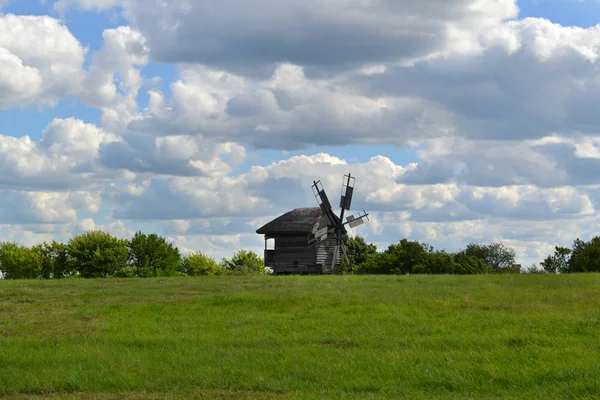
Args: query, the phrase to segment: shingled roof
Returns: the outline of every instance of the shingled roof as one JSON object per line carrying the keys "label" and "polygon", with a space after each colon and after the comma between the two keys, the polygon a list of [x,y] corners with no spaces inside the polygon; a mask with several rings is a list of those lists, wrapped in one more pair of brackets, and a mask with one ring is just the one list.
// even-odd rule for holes
{"label": "shingled roof", "polygon": [[318,223],[318,229],[324,228],[325,224],[321,209],[318,206],[313,208],[297,208],[284,214],[261,227],[255,233],[268,235],[279,234],[308,234],[313,233],[314,225]]}

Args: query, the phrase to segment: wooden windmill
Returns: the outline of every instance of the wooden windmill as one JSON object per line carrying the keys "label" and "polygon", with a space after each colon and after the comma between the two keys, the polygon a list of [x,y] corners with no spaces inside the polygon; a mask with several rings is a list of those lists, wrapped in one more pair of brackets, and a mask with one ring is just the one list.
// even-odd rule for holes
{"label": "wooden windmill", "polygon": [[345,211],[349,211],[350,209],[354,188],[355,179],[350,174],[344,175],[340,204],[341,211],[339,219],[334,213],[324,189],[320,181],[313,181],[312,189],[318,204],[326,220],[326,226],[318,230],[313,234],[309,235],[309,246],[313,246],[319,242],[333,237],[335,239],[334,254],[330,265],[323,265],[323,273],[333,273],[336,262],[342,252],[347,264],[351,266],[348,258],[346,249],[342,239],[342,234],[346,232],[346,225],[353,228],[362,224],[368,219],[368,214],[364,211],[355,215],[351,215],[346,218],[346,222],[343,221]]}

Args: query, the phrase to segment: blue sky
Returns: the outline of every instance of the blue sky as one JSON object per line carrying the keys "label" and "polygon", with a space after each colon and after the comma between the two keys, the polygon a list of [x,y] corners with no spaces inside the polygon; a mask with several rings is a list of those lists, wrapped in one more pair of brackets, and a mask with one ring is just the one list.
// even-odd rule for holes
{"label": "blue sky", "polygon": [[556,0],[482,2],[479,9],[469,8],[471,0],[449,0],[447,10],[437,9],[425,1],[406,2],[401,10],[381,0],[359,8],[353,2],[341,2],[335,13],[312,0],[294,2],[294,7],[275,1],[188,1],[189,8],[176,1],[167,7],[158,0],[102,0],[92,10],[84,0],[11,1],[0,10],[0,71],[0,133],[0,191],[0,238],[30,243],[51,239],[66,240],[71,234],[87,229],[105,229],[123,237],[140,228],[167,236],[185,251],[201,250],[220,258],[242,247],[260,250],[261,238],[253,232],[264,222],[295,207],[315,206],[309,184],[320,178],[336,197],[342,175],[351,171],[357,178],[356,207],[372,212],[372,221],[355,232],[383,247],[404,237],[427,242],[439,248],[457,249],[471,241],[501,240],[515,248],[522,263],[536,263],[556,245],[595,235],[598,201],[594,170],[600,157],[599,121],[593,108],[599,92],[596,59],[600,51],[600,34],[593,29],[600,19],[600,2]]}

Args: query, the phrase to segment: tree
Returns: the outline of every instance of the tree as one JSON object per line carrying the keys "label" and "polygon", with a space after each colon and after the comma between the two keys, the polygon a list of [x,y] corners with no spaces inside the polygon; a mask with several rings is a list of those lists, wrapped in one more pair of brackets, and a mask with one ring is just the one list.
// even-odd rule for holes
{"label": "tree", "polygon": [[569,266],[569,257],[571,253],[571,250],[565,247],[555,246],[554,254],[547,257],[540,264],[546,273],[563,273],[568,272]]}
{"label": "tree", "polygon": [[454,260],[459,268],[452,273],[459,274],[483,274],[488,273],[491,271],[485,261],[477,257],[468,255],[463,252],[459,252],[453,255]]}
{"label": "tree", "polygon": [[413,268],[412,273],[439,274],[458,274],[462,275],[469,274],[482,274],[488,272],[488,267],[481,259],[467,255],[461,252],[455,254],[442,251],[433,251],[427,253],[420,263]]}
{"label": "tree", "polygon": [[171,276],[177,273],[179,269],[181,261],[180,251],[164,238],[154,234],[147,235],[137,231],[128,243],[129,251],[129,260],[133,268],[134,275],[141,277],[156,276],[160,275],[165,276]]}
{"label": "tree", "polygon": [[88,278],[109,277],[113,276],[128,277],[133,275],[131,268],[128,268],[128,241],[117,238],[108,233],[100,231],[88,231],[80,235],[75,236],[69,241],[68,248],[68,255],[72,263],[74,269],[78,271],[81,277]]}
{"label": "tree", "polygon": [[50,243],[44,242],[40,244],[33,246],[32,250],[37,253],[40,258],[41,264],[41,278],[44,279],[51,279],[49,278],[59,279],[71,276],[73,272],[73,264],[69,262],[68,253],[68,247],[66,244],[53,241]]}
{"label": "tree", "polygon": [[580,239],[576,239],[573,244],[570,258],[568,261],[568,268],[566,272],[600,272],[600,237],[594,237],[588,242],[583,241]]}
{"label": "tree", "polygon": [[432,247],[426,244],[420,243],[416,241],[410,241],[406,239],[402,239],[399,243],[390,245],[384,252],[371,255],[360,267],[358,273],[377,274],[402,274],[411,273],[413,268],[417,265],[422,264],[427,254],[433,251]]}
{"label": "tree", "polygon": [[214,259],[200,252],[190,254],[184,257],[182,261],[180,270],[183,274],[191,276],[208,275],[220,275],[224,273],[224,269],[222,265],[218,264]]}
{"label": "tree", "polygon": [[482,260],[494,271],[498,272],[500,269],[512,267],[515,262],[516,255],[514,249],[508,247],[501,243],[493,243],[485,245],[484,244],[470,243],[463,252],[467,255],[476,257]]}
{"label": "tree", "polygon": [[377,253],[377,249],[376,245],[371,243],[369,245],[361,236],[349,237],[344,234],[343,239],[346,249],[349,261],[354,266],[359,266],[368,260],[372,256]]}
{"label": "tree", "polygon": [[226,271],[232,274],[238,274],[242,275],[253,274],[265,274],[266,272],[263,259],[258,256],[257,254],[252,251],[247,251],[243,250],[234,254],[231,260],[223,258],[222,263]]}
{"label": "tree", "polygon": [[5,242],[0,244],[0,270],[2,271],[4,279],[37,279],[41,277],[42,266],[41,259],[37,253],[28,247],[11,242]]}

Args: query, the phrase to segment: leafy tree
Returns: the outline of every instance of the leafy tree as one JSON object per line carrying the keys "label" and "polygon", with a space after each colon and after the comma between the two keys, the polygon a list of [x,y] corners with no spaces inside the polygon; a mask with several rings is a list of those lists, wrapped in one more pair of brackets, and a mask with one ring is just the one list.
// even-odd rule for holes
{"label": "leafy tree", "polygon": [[225,269],[229,273],[238,275],[261,274],[266,274],[266,272],[263,259],[258,256],[257,254],[252,251],[247,251],[243,250],[234,254],[231,260],[223,258],[222,263]]}
{"label": "leafy tree", "polygon": [[589,242],[585,242],[579,239],[575,240],[572,247],[571,256],[568,262],[568,268],[567,272],[600,272],[600,237],[594,237]]}
{"label": "leafy tree", "polygon": [[440,274],[454,274],[457,270],[461,270],[461,266],[456,263],[452,255],[442,251],[434,252],[427,254],[427,256],[422,258],[420,263],[414,266],[411,273]]}
{"label": "leafy tree", "polygon": [[413,268],[417,265],[422,264],[429,253],[433,250],[431,246],[414,241],[410,241],[406,239],[402,239],[399,243],[390,245],[384,252],[371,255],[360,267],[358,272],[370,274],[402,274],[411,273]]}
{"label": "leafy tree", "polygon": [[550,255],[543,260],[540,264],[543,268],[545,272],[550,273],[563,273],[568,272],[569,268],[569,257],[571,253],[571,250],[565,247],[555,246],[555,250],[553,255]]}
{"label": "leafy tree", "polygon": [[349,237],[344,234],[343,239],[349,260],[353,267],[358,267],[365,262],[371,257],[377,253],[377,249],[376,245],[371,243],[367,243],[361,236]]}
{"label": "leafy tree", "polygon": [[470,243],[464,251],[466,255],[473,256],[481,259],[494,271],[499,271],[500,269],[512,267],[515,262],[516,255],[514,249],[508,247],[501,243],[482,244]]}
{"label": "leafy tree", "polygon": [[164,238],[154,234],[147,235],[137,231],[128,243],[129,251],[129,260],[133,268],[133,273],[137,276],[141,277],[156,276],[160,275],[165,276],[171,276],[176,274],[179,268],[181,261],[180,251]]}
{"label": "leafy tree", "polygon": [[41,266],[41,278],[44,279],[51,279],[49,278],[59,279],[67,277],[73,274],[73,264],[69,262],[68,253],[68,247],[66,244],[53,241],[50,243],[44,242],[44,243],[33,246],[32,250],[37,253],[40,258]]}
{"label": "leafy tree", "polygon": [[192,276],[205,275],[220,275],[224,273],[224,269],[222,265],[218,264],[214,259],[200,252],[190,254],[184,257],[182,261],[180,270],[183,274]]}
{"label": "leafy tree", "polygon": [[69,241],[68,248],[68,256],[73,264],[73,268],[78,271],[81,277],[88,278],[109,277],[113,276],[128,277],[133,275],[133,271],[128,266],[128,241],[117,238],[108,233],[100,231],[88,231],[80,235],[75,236]]}
{"label": "leafy tree", "polygon": [[481,259],[477,257],[468,255],[463,252],[459,252],[453,255],[454,260],[459,267],[452,273],[459,274],[483,274],[491,272],[491,271],[487,264]]}
{"label": "leafy tree", "polygon": [[0,244],[0,270],[2,270],[4,279],[37,279],[41,277],[42,273],[42,266],[41,257],[34,251],[31,248],[11,242],[5,242]]}
{"label": "leafy tree", "polygon": [[423,259],[422,262],[414,267],[412,273],[439,274],[482,274],[488,272],[488,267],[481,259],[461,253],[447,253],[444,251],[429,252]]}

